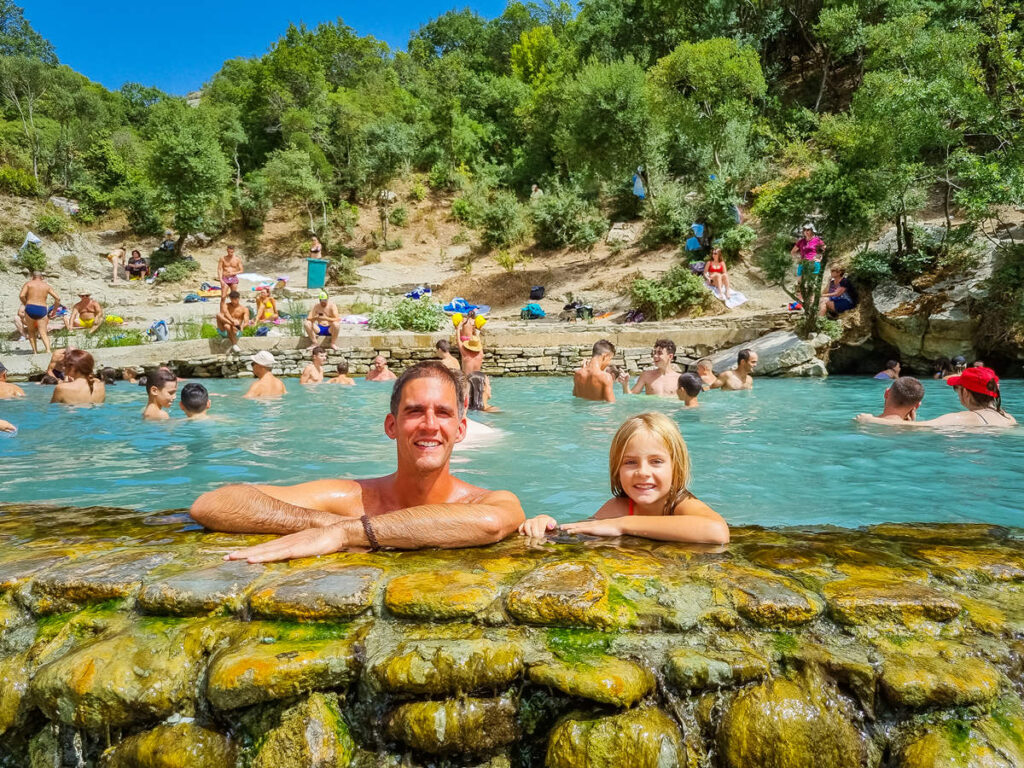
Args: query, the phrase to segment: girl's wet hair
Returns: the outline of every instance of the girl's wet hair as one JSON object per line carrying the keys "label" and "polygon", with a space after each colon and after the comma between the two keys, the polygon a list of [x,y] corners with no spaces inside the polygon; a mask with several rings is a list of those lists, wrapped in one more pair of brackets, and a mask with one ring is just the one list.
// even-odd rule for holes
{"label": "girl's wet hair", "polygon": [[63,367],[66,374],[72,372],[78,376],[86,378],[88,383],[90,393],[92,392],[95,379],[94,372],[95,363],[93,357],[89,352],[79,349],[72,349],[65,354]]}
{"label": "girl's wet hair", "polygon": [[666,446],[672,466],[672,478],[669,492],[666,497],[664,514],[671,514],[677,504],[689,495],[687,488],[690,477],[690,463],[688,450],[676,423],[664,414],[656,412],[648,412],[629,418],[620,426],[612,440],[609,457],[609,468],[612,494],[619,498],[628,496],[620,483],[619,471],[628,445],[632,438],[642,432],[647,432],[659,438]]}

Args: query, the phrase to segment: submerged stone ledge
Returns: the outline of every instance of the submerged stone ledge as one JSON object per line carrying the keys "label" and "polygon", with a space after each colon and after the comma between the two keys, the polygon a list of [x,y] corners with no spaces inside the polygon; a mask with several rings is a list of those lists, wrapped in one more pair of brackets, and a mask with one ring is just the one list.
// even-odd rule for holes
{"label": "submerged stone ledge", "polygon": [[354,553],[268,565],[223,562],[224,552],[264,538],[203,532],[182,513],[143,516],[129,510],[0,506],[0,767],[198,768],[331,766],[488,766],[492,768],[847,768],[1020,768],[1024,761],[1024,530],[974,525],[884,525],[861,530],[735,528],[731,546],[717,550],[633,539],[615,542],[574,539],[534,546],[516,538],[491,547],[454,551]]}

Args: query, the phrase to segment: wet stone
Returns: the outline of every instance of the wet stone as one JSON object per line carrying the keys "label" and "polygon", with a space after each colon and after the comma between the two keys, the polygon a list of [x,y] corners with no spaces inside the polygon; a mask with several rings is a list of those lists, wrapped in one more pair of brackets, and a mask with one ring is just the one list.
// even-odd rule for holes
{"label": "wet stone", "polygon": [[731,567],[723,570],[724,581],[732,586],[733,600],[739,613],[748,620],[765,627],[786,626],[796,626],[810,622],[823,612],[824,604],[818,596],[804,589],[793,581],[764,570]]}
{"label": "wet stone", "polygon": [[940,706],[964,706],[983,703],[994,699],[999,691],[1001,678],[997,670],[985,661],[974,657],[964,657],[950,659],[924,652],[917,654],[895,654],[886,659],[881,671],[881,686],[887,699],[895,704],[911,708],[920,708]]}
{"label": "wet stone", "polygon": [[529,679],[535,684],[557,689],[570,696],[583,698],[618,707],[630,707],[647,695],[654,689],[654,676],[649,670],[637,663],[608,656],[590,656],[570,662],[558,659],[533,665],[529,670]]}
{"label": "wet stone", "polygon": [[825,584],[824,592],[832,617],[840,623],[849,625],[896,624],[912,627],[924,620],[943,622],[954,618],[961,612],[961,606],[957,601],[935,588],[913,582],[897,582],[866,579],[850,578]]}
{"label": "wet stone", "polygon": [[942,523],[884,523],[869,526],[866,530],[871,533],[887,539],[906,539],[914,541],[934,541],[944,543],[955,542],[959,543],[988,542],[994,540],[1005,539],[1008,533],[1007,529],[1000,526],[985,524]]}
{"label": "wet stone", "polygon": [[1024,765],[1024,717],[1018,707],[1011,709],[1000,707],[991,714],[969,722],[959,717],[928,723],[910,729],[899,737],[895,752],[894,768],[1018,768]]}
{"label": "wet stone", "polygon": [[179,573],[145,583],[138,597],[139,609],[156,614],[186,616],[202,615],[222,610],[234,613],[241,610],[249,589],[264,572],[265,567],[241,561],[228,561],[209,567]]}
{"label": "wet stone", "polygon": [[989,581],[1004,582],[1024,580],[1024,555],[1005,548],[985,547],[945,546],[937,545],[933,546],[913,548],[912,554],[916,557],[940,568],[948,570],[958,579],[970,581]]}
{"label": "wet stone", "polygon": [[442,620],[472,617],[484,610],[498,597],[499,576],[491,573],[452,570],[412,573],[390,580],[385,592],[385,605],[395,615],[407,618],[430,620]]}
{"label": "wet stone", "polygon": [[679,648],[672,651],[669,656],[667,669],[669,678],[675,686],[685,691],[693,691],[715,689],[744,684],[767,677],[770,671],[770,665],[767,659],[761,656],[741,651],[713,651],[701,652],[692,648]]}
{"label": "wet stone", "polygon": [[315,693],[301,703],[286,711],[282,716],[280,725],[269,732],[260,744],[255,758],[252,763],[252,768],[349,768],[356,748],[341,713],[337,696]]}
{"label": "wet stone", "polygon": [[356,677],[356,638],[345,625],[277,625],[273,623],[257,623],[249,629],[247,638],[225,649],[213,658],[209,668],[206,695],[215,708],[225,710],[294,696],[311,691],[340,687],[348,684]]}
{"label": "wet stone", "polygon": [[516,643],[480,639],[421,640],[402,643],[393,651],[368,663],[367,675],[377,689],[397,693],[435,695],[503,688],[519,677],[523,670],[523,651]]}
{"label": "wet stone", "polygon": [[[545,764],[549,768],[622,768],[627,765],[631,768],[699,768],[699,763],[691,757],[685,749],[679,728],[669,716],[657,708],[639,708],[608,717],[589,717],[579,714],[571,714],[561,719],[550,734]],[[628,755],[628,763],[623,760]]]}
{"label": "wet stone", "polygon": [[819,678],[810,676],[796,679],[775,678],[741,691],[729,705],[718,729],[718,742],[722,765],[727,768],[861,768],[866,758],[866,747],[863,738],[845,714],[832,686]]}
{"label": "wet stone", "polygon": [[34,700],[50,719],[79,727],[95,729],[108,726],[124,726],[137,722],[164,718],[175,712],[188,713],[194,710],[197,682],[205,666],[205,655],[228,636],[229,623],[222,620],[193,621],[158,619],[144,619],[130,629],[85,645],[39,668],[29,686]]}
{"label": "wet stone", "polygon": [[30,664],[27,652],[0,659],[0,736],[23,721],[30,705],[25,697],[28,692],[30,672]]}
{"label": "wet stone", "polygon": [[855,645],[845,646],[807,641],[797,641],[793,649],[783,649],[780,655],[787,663],[811,673],[826,675],[839,682],[856,696],[862,708],[870,715],[874,713],[876,685],[878,674],[865,649]]}
{"label": "wet stone", "polygon": [[0,563],[0,592],[8,591],[16,588],[33,576],[59,563],[69,559],[63,556],[46,556],[44,557],[32,557]]}
{"label": "wet stone", "polygon": [[455,700],[412,702],[397,707],[388,717],[386,729],[388,736],[416,750],[432,754],[483,754],[515,741],[519,736],[516,721],[516,704],[510,696],[490,699],[462,698]]}
{"label": "wet stone", "polygon": [[133,596],[139,589],[145,576],[154,569],[170,561],[175,556],[170,552],[146,552],[130,551],[84,560],[77,560],[55,566],[36,577],[29,586],[25,601],[34,613],[41,614],[60,612],[85,604]]}
{"label": "wet stone", "polygon": [[306,620],[346,619],[356,616],[371,607],[376,595],[377,585],[384,572],[379,568],[355,566],[330,569],[307,568],[286,573],[253,592],[250,598],[250,606],[255,616],[267,618]]}
{"label": "wet stone", "polygon": [[192,722],[160,725],[153,729],[127,738],[104,755],[103,768],[224,768],[235,765],[236,755],[235,748],[229,738],[214,730],[200,726]]}
{"label": "wet stone", "polygon": [[511,589],[506,599],[507,610],[513,616],[524,623],[570,627],[575,626],[588,626],[600,628],[611,628],[619,624],[620,616],[608,606],[608,580],[591,564],[567,562],[540,566],[529,573]]}

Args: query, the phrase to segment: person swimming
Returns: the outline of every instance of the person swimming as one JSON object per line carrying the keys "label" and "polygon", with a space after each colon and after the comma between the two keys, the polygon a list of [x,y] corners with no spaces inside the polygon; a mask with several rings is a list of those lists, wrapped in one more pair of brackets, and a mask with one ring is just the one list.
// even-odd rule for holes
{"label": "person swimming", "polygon": [[973,367],[965,369],[961,374],[947,378],[946,383],[954,388],[961,404],[965,410],[951,412],[926,421],[904,421],[898,420],[886,422],[894,426],[939,427],[1011,427],[1017,424],[1016,420],[1002,409],[1001,396],[998,377],[992,369],[985,367]]}
{"label": "person swimming", "polygon": [[560,526],[552,516],[542,514],[527,520],[517,528],[522,535],[538,538],[559,527],[565,532],[607,537],[630,535],[659,540],[715,544],[729,543],[729,526],[719,514],[687,490],[690,477],[690,462],[687,447],[674,421],[662,413],[648,412],[629,418],[620,426],[611,443],[609,462],[612,497],[588,520]]}
{"label": "person swimming", "polygon": [[50,402],[73,405],[92,404],[102,404],[105,400],[105,384],[94,376],[95,361],[92,355],[84,350],[72,349],[67,352],[64,358],[65,381],[56,384]]}
{"label": "person swimming", "polygon": [[207,412],[211,406],[208,390],[200,383],[188,383],[182,389],[179,400],[179,407],[186,415],[189,420],[205,420],[210,418]]}
{"label": "person swimming", "polygon": [[177,391],[177,377],[166,368],[158,368],[147,374],[147,391],[148,399],[147,404],[142,413],[142,418],[146,420],[166,420],[171,418],[166,410],[174,401]]}

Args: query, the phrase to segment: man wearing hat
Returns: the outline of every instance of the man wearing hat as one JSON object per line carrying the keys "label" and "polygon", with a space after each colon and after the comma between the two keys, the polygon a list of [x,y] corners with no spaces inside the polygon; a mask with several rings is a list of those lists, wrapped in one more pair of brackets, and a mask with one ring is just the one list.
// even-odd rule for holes
{"label": "man wearing hat", "polygon": [[341,317],[338,308],[330,299],[326,291],[320,291],[317,301],[310,310],[304,323],[305,332],[312,345],[317,346],[319,337],[329,337],[331,350],[337,350],[336,342],[341,328]]}
{"label": "man wearing hat", "polygon": [[275,397],[285,394],[286,390],[284,383],[272,374],[272,369],[276,362],[274,357],[269,351],[261,350],[252,357],[251,364],[253,374],[256,379],[243,398],[251,399]]}
{"label": "man wearing hat", "polygon": [[92,298],[90,291],[78,292],[79,301],[73,305],[67,320],[67,330],[85,329],[88,336],[94,334],[102,325],[104,321],[103,309],[99,302]]}
{"label": "man wearing hat", "polygon": [[25,392],[19,387],[13,384],[7,383],[7,368],[0,362],[0,399],[8,399],[21,397],[25,397]]}

